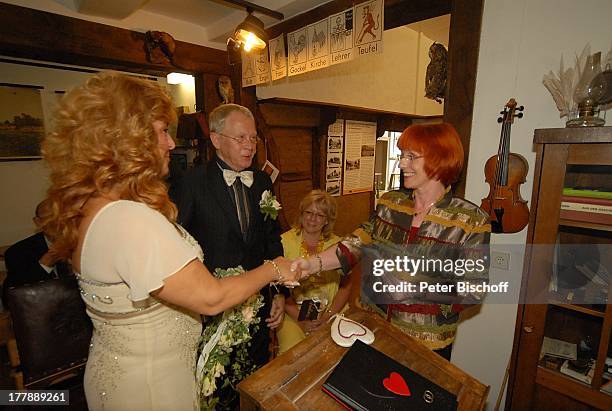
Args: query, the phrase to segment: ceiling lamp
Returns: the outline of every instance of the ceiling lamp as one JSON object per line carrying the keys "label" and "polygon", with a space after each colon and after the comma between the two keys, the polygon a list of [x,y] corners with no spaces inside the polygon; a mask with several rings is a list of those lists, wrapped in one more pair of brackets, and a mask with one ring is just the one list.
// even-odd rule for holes
{"label": "ceiling lamp", "polygon": [[243,22],[238,25],[232,39],[239,48],[241,45],[246,52],[250,51],[251,49],[260,50],[265,48],[267,44],[268,38],[264,28],[263,22],[253,15],[251,10],[247,10],[249,13]]}
{"label": "ceiling lamp", "polygon": [[280,20],[284,18],[283,14],[243,0],[225,0],[225,1],[245,8],[248,14],[244,21],[237,26],[232,37],[228,38],[228,44],[233,43],[235,49],[241,48],[248,53],[251,50],[261,50],[265,48],[268,40],[268,36],[264,28],[263,22],[258,18],[253,15],[253,11],[267,15]]}

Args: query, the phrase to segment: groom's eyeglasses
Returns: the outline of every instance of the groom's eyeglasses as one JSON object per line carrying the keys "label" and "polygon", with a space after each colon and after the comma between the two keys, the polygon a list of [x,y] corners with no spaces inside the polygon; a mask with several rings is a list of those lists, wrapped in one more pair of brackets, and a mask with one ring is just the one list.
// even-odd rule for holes
{"label": "groom's eyeglasses", "polygon": [[218,132],[215,133],[218,134],[224,137],[229,138],[235,141],[240,144],[243,144],[247,142],[255,144],[259,141],[259,136],[257,135],[249,137],[247,136],[243,136],[237,137],[228,135]]}

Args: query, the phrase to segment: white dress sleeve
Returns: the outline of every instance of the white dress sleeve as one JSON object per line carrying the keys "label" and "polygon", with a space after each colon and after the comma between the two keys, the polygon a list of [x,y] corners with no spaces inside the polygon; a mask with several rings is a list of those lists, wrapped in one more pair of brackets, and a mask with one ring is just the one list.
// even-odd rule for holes
{"label": "white dress sleeve", "polygon": [[164,280],[178,271],[197,257],[197,250],[182,237],[178,229],[161,214],[142,203],[122,200],[111,203],[100,210],[91,223],[84,241],[81,260],[82,275],[103,282],[125,282],[130,288],[130,300],[137,301],[149,298],[149,293],[162,287]]}

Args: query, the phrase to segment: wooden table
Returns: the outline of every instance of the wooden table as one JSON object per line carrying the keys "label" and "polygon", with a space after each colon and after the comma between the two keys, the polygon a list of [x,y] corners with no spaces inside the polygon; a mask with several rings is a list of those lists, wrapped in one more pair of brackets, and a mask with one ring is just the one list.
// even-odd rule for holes
{"label": "wooden table", "polygon": [[[341,410],[344,409],[330,397],[321,391],[320,387],[348,349],[336,345],[331,338],[328,325],[277,358],[240,383],[238,387],[241,410]],[[377,315],[353,307],[346,316],[364,325],[373,331],[376,337],[373,347],[393,358],[457,396],[458,400],[458,410],[483,410],[489,388],[446,360],[434,353],[414,339],[404,334]]]}

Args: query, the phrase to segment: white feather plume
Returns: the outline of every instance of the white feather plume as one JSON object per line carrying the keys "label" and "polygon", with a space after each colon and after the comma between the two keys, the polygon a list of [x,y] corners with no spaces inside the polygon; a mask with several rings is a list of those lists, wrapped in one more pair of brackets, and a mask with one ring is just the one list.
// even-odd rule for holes
{"label": "white feather plume", "polygon": [[565,70],[563,56],[561,58],[559,71],[557,75],[551,71],[543,77],[543,83],[550,93],[560,113],[560,117],[568,116],[570,112],[576,109],[576,103],[574,100],[574,93],[575,89],[578,84],[585,66],[588,56],[590,56],[590,44],[587,44],[580,55],[575,57],[575,64],[573,68],[569,67]]}

